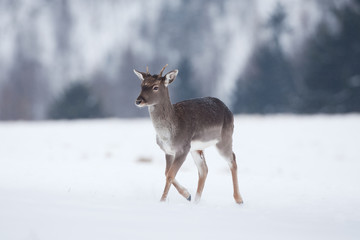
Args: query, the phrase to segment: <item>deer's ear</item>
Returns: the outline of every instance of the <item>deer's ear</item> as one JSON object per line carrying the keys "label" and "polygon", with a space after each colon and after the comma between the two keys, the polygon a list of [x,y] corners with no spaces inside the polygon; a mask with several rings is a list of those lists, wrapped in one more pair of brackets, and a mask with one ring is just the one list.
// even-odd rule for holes
{"label": "deer's ear", "polygon": [[165,75],[165,81],[164,83],[166,87],[175,80],[176,77],[178,73],[178,72],[177,68],[176,70],[171,71]]}
{"label": "deer's ear", "polygon": [[141,81],[144,81],[144,77],[145,73],[140,72],[134,69],[133,70],[134,72]]}

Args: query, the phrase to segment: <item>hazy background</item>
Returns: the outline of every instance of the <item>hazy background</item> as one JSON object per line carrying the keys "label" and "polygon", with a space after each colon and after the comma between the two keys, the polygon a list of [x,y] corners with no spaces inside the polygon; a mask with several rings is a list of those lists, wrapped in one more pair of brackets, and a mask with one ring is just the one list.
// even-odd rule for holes
{"label": "hazy background", "polygon": [[[0,239],[28,240],[131,239],[225,239],[229,240],[248,239],[335,239],[360,240],[360,150],[360,0],[218,0],[0,0],[0,226]],[[212,147],[205,151],[209,172],[201,202],[197,205],[188,202],[172,187],[166,204],[158,204],[165,181],[165,167],[164,154],[156,144],[154,131],[147,109],[137,108],[134,103],[140,91],[140,82],[133,72],[134,68],[156,74],[168,63],[167,71],[179,69],[178,77],[169,87],[173,102],[200,96],[215,96],[221,98],[237,115],[234,122],[233,147],[237,157],[240,190],[245,203],[241,207],[235,204],[232,195],[231,175],[227,164]],[[198,179],[197,169],[189,156],[176,177],[194,196]],[[31,121],[53,119],[105,118],[110,119],[70,121]]]}
{"label": "hazy background", "polygon": [[228,0],[224,1],[206,0],[178,0],[174,1],[158,0],[145,1],[135,0],[0,0],[0,120],[36,120],[66,118],[135,117],[146,116],[148,112],[133,106],[140,89],[139,81],[132,71],[133,67],[143,72],[148,64],[151,73],[157,74],[165,64],[170,64],[165,72],[177,68],[179,72],[178,78],[170,87],[172,101],[178,101],[188,98],[213,95],[220,98],[228,104],[235,113],[344,113],[360,111],[360,0],[317,1],[313,0],[290,0],[286,1],[266,0]]}

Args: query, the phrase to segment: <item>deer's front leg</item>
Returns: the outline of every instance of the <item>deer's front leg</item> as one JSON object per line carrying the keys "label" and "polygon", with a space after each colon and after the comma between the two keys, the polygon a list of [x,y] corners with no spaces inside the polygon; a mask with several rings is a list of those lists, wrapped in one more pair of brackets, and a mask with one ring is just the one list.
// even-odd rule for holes
{"label": "deer's front leg", "polygon": [[167,155],[165,155],[166,161],[165,176],[167,176],[167,174],[173,162],[175,157],[172,155],[165,154]]}
{"label": "deer's front leg", "polygon": [[180,154],[176,154],[171,160],[172,155],[166,155],[166,173],[165,171],[166,177],[166,182],[162,197],[161,196],[161,201],[165,201],[167,197],[171,184],[173,184],[180,194],[184,196],[187,200],[191,201],[191,196],[187,190],[183,187],[175,180],[175,176],[185,160],[188,153],[188,150]]}
{"label": "deer's front leg", "polygon": [[[175,178],[174,178],[172,182],[172,183],[179,193],[185,198],[189,201],[191,201],[191,195],[185,187],[183,187],[180,183],[179,184]],[[174,161],[175,157],[172,155],[167,155],[166,153],[166,163],[165,176],[167,177],[168,172],[171,166]]]}

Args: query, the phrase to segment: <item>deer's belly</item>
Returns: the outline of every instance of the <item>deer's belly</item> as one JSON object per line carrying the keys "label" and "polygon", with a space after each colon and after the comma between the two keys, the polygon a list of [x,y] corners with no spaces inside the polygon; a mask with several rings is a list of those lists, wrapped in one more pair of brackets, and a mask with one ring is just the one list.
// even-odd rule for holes
{"label": "deer's belly", "polygon": [[214,145],[219,142],[217,141],[219,140],[212,140],[210,141],[192,141],[191,144],[191,149],[190,149],[191,151],[198,150],[204,150],[204,149]]}
{"label": "deer's belly", "polygon": [[[216,139],[208,141],[203,141],[195,140],[191,141],[190,146],[190,151],[203,150],[218,143],[218,140]],[[171,155],[175,155],[177,151],[181,151],[181,149],[179,149],[170,142],[160,138],[157,138],[157,142],[160,147],[166,154]]]}

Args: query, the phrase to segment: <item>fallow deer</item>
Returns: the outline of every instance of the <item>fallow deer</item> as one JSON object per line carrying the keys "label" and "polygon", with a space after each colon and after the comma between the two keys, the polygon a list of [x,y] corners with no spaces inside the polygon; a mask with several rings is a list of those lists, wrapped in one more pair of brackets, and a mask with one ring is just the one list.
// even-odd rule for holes
{"label": "fallow deer", "polygon": [[172,105],[169,95],[168,85],[174,81],[178,73],[178,70],[173,70],[162,76],[163,71],[167,67],[167,63],[161,70],[158,75],[151,75],[147,67],[145,72],[141,72],[134,69],[134,72],[141,81],[141,92],[135,103],[139,107],[147,106],[150,114],[151,119],[157,135],[156,137],[157,143],[165,153],[166,163],[165,176],[166,174],[166,182],[161,201],[165,201],[172,183],[180,194],[191,202],[191,196],[187,189],[178,183],[175,177],[190,151],[198,169],[199,179],[195,201],[198,202],[202,194],[208,170],[203,151],[207,147],[215,145],[219,152],[227,161],[231,170],[233,185],[233,195],[236,203],[243,203],[238,187],[237,166],[236,160],[232,148],[232,137],[234,126],[234,120],[233,115],[223,102],[216,98],[210,97],[200,98],[183,101]]}

